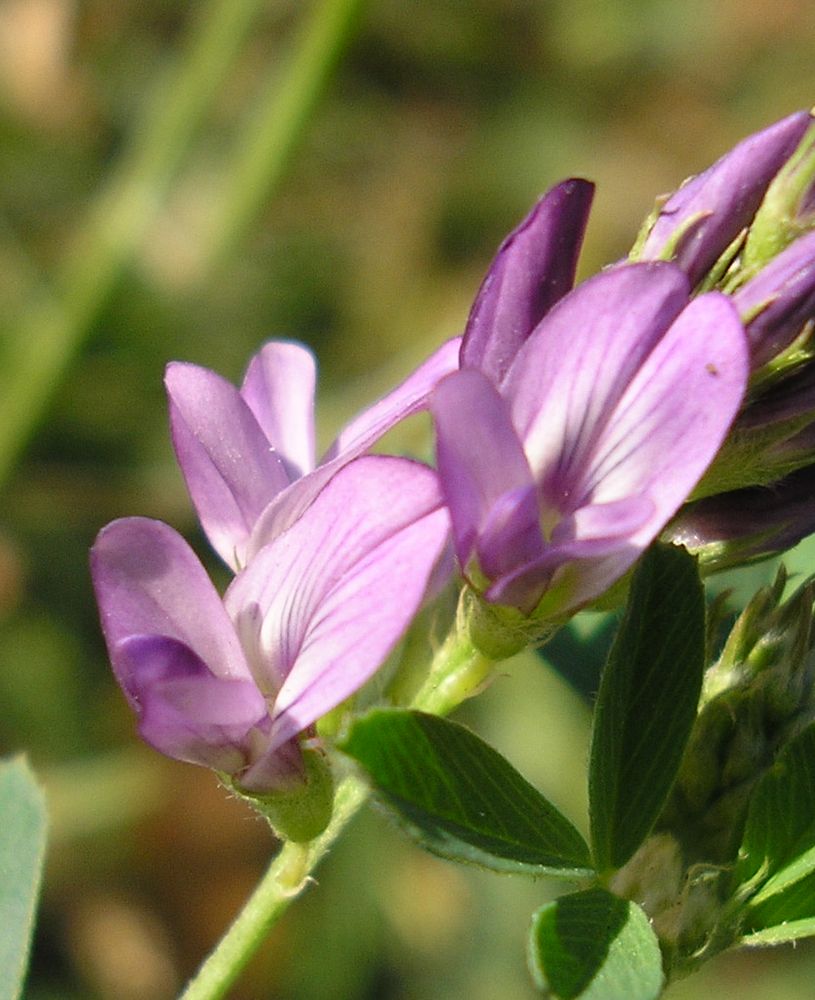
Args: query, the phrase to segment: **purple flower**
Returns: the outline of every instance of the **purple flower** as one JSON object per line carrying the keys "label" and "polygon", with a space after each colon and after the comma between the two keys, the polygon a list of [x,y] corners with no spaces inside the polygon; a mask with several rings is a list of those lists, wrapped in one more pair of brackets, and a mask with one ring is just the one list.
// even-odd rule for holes
{"label": "purple flower", "polygon": [[685,499],[721,445],[745,391],[748,359],[745,335],[732,302],[717,292],[689,301],[689,282],[680,269],[666,263],[620,265],[586,281],[552,308],[518,352],[499,388],[479,371],[464,370],[443,379],[430,398],[437,429],[439,474],[451,513],[457,557],[472,585],[490,601],[548,618],[570,612],[600,595],[631,566]]}
{"label": "purple flower", "polygon": [[541,198],[523,221],[502,243],[482,283],[471,310],[462,343],[460,356],[462,368],[477,368],[497,381],[502,378],[522,344],[550,308],[571,289],[595,186],[585,180],[571,179],[557,185]]}
{"label": "purple flower", "polygon": [[240,390],[209,369],[186,363],[171,363],[166,373],[173,444],[194,505],[211,544],[228,565],[237,571],[262,547],[297,520],[339,468],[369,449],[394,424],[425,406],[428,393],[440,377],[456,368],[460,338],[448,341],[395,390],[361,414],[344,429],[318,465],[315,460],[314,417],[315,361],[310,351],[295,342],[274,341],[267,344],[252,358]]}
{"label": "purple flower", "polygon": [[433,471],[402,458],[362,457],[338,472],[298,522],[260,551],[232,582],[222,601],[188,544],[169,526],[140,517],[115,521],[100,532],[92,551],[92,572],[105,638],[116,677],[139,718],[139,732],[148,743],[171,757],[208,766],[234,777],[241,787],[257,794],[286,788],[302,778],[302,763],[297,736],[364,684],[383,662],[420,606],[429,578],[445,542],[449,526]]}
{"label": "purple flower", "polygon": [[743,140],[708,169],[685,182],[662,206],[637,258],[643,260],[656,260],[668,257],[687,272],[692,285],[696,285],[752,220],[773,178],[793,153],[813,119],[807,112],[798,112]]}

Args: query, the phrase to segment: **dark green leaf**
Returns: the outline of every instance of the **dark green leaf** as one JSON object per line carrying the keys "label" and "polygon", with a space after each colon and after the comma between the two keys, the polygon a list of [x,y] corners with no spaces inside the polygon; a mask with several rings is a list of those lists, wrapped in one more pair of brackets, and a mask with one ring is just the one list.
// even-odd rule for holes
{"label": "dark green leaf", "polygon": [[497,752],[464,727],[442,718],[415,711],[380,709],[358,719],[341,748],[366,768],[383,802],[390,807],[423,847],[449,859],[482,865],[492,870],[556,874],[568,877],[583,877],[591,870],[588,846],[570,823]]}
{"label": "dark green leaf", "polygon": [[43,796],[24,760],[16,759],[0,763],[0,996],[12,1000],[20,996],[27,963],[45,847],[46,814]]}
{"label": "dark green leaf", "polygon": [[[787,895],[787,890],[815,871],[815,724],[811,724],[781,751],[776,761],[761,778],[752,795],[736,873],[738,882],[743,884],[753,882],[760,886],[751,899],[751,906],[761,908],[773,897],[779,896],[791,900],[798,899],[798,894]],[[774,922],[806,916],[815,916],[815,899],[811,895],[808,913],[795,912],[785,916],[781,898],[773,903]],[[770,917],[766,916],[763,922],[765,927]]]}
{"label": "dark green leaf", "polygon": [[627,609],[604,670],[595,711],[589,781],[592,839],[597,870],[619,867],[627,861],[649,833],[666,800],[677,773],[696,714],[704,667],[705,645],[705,619],[704,596],[695,561],[683,548],[656,544],[646,553],[633,578]]}
{"label": "dark green leaf", "polygon": [[660,995],[664,982],[659,944],[646,916],[638,906],[598,887],[562,897],[538,910],[533,918],[530,940],[530,967],[538,986],[550,996],[563,1000],[652,1000]]}

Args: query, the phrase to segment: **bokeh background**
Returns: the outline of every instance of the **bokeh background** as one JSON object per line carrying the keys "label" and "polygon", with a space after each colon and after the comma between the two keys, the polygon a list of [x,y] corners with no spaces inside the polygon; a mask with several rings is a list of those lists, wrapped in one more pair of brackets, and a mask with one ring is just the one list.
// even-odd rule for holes
{"label": "bokeh background", "polygon": [[[114,517],[136,513],[165,519],[187,535],[220,581],[226,579],[197,530],[168,441],[162,371],[168,359],[195,360],[237,381],[250,354],[269,336],[295,337],[314,348],[321,367],[319,429],[326,444],[342,421],[405,374],[443,338],[461,331],[473,293],[497,244],[543,190],[566,175],[584,175],[599,183],[581,269],[585,275],[625,253],[654,198],[707,164],[742,136],[814,100],[815,5],[806,0],[325,0],[0,0],[0,593],[0,753],[26,751],[47,788],[52,824],[43,898],[26,997],[36,1000],[163,1000],[174,996],[242,904],[275,847],[267,828],[219,789],[211,773],[165,760],[137,742],[131,717],[109,674],[87,574],[87,551],[98,528]],[[384,818],[370,811],[359,819],[320,870],[317,884],[287,915],[231,995],[244,1000],[522,1000],[533,995],[523,956],[529,913],[547,898],[545,886],[448,866],[404,843]],[[517,660],[463,715],[584,828],[584,777],[589,714],[585,704],[541,659]],[[804,1000],[813,996],[815,949],[804,946],[723,958],[672,991],[674,999]],[[428,446],[424,426],[411,426],[393,446],[419,453]],[[573,659],[578,643],[553,652]]]}

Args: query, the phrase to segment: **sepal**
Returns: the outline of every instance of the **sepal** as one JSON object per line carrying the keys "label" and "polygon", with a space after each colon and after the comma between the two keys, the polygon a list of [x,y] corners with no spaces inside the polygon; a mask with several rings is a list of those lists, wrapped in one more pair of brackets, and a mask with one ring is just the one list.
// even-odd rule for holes
{"label": "sepal", "polygon": [[279,839],[300,843],[311,841],[323,832],[331,820],[334,801],[334,780],[330,764],[326,756],[320,749],[304,747],[302,751],[302,772],[299,780],[295,780],[289,787],[270,794],[253,793],[240,785],[234,778],[221,774],[220,778],[227,787],[265,817]]}

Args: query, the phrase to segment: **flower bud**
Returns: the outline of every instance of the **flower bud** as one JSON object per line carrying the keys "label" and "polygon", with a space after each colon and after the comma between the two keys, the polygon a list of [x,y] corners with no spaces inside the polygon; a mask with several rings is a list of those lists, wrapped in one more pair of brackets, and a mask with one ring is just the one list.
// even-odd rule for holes
{"label": "flower bud", "polygon": [[733,300],[745,325],[750,344],[752,369],[756,371],[764,365],[772,364],[774,373],[800,364],[801,347],[794,353],[787,350],[800,336],[815,317],[815,232],[811,232],[790,245],[733,294]]}
{"label": "flower bud", "polygon": [[674,790],[658,826],[677,835],[690,861],[729,863],[740,841],[751,791],[780,749],[815,715],[813,692],[815,662],[812,623],[815,582],[808,580],[786,602],[781,600],[786,578],[783,568],[772,585],[756,593],[733,627],[718,660],[705,675],[700,711],[691,733]]}
{"label": "flower bud", "polygon": [[735,490],[708,497],[685,505],[663,534],[666,540],[683,545],[698,556],[702,572],[713,572],[782,553],[815,531],[815,463],[799,470],[770,485]]}
{"label": "flower bud", "polygon": [[810,126],[802,138],[798,147],[779,171],[769,186],[752,224],[745,244],[742,264],[748,271],[757,270],[783,250],[786,246],[815,224],[815,205],[812,200],[815,189],[815,127]]}
{"label": "flower bud", "polygon": [[728,250],[734,255],[734,244],[751,223],[773,179],[791,156],[809,127],[811,119],[807,112],[798,112],[745,139],[704,172],[689,179],[659,207],[646,226],[631,255],[636,260],[672,260],[688,274],[692,285],[698,284]]}

